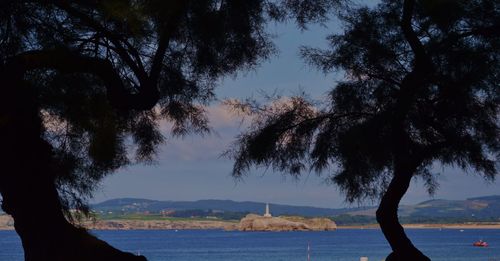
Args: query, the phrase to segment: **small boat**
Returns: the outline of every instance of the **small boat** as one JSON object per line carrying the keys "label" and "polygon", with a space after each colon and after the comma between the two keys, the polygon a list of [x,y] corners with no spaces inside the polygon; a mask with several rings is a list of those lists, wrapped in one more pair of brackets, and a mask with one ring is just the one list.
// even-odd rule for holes
{"label": "small boat", "polygon": [[488,247],[488,243],[482,240],[480,240],[475,242],[474,241],[473,246],[480,247]]}

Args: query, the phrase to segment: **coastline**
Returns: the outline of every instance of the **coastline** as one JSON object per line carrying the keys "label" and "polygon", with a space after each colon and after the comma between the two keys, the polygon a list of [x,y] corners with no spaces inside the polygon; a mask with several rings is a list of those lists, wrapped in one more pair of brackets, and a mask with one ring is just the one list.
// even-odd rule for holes
{"label": "coastline", "polygon": [[[444,224],[446,223],[440,224],[403,224],[402,226],[406,229],[461,229],[465,230],[470,229],[500,229],[500,223],[482,222],[476,223],[454,224]],[[336,229],[380,229],[379,224],[371,224],[369,225],[339,225]]]}
{"label": "coastline", "polygon": [[[238,221],[208,220],[182,220],[107,220],[87,221],[79,224],[87,229],[96,230],[208,230],[213,229],[233,231],[237,230]],[[450,223],[438,224],[403,224],[404,229],[457,229],[461,230],[474,229],[500,229],[500,222],[477,222],[473,223],[454,224]],[[14,230],[13,221],[11,217],[6,215],[0,215],[0,230]],[[336,229],[380,229],[379,224],[370,224],[368,225],[338,225]]]}

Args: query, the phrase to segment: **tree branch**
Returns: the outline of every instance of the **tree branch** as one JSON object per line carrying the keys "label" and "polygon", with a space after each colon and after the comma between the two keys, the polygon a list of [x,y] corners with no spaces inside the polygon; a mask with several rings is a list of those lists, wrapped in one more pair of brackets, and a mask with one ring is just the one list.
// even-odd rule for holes
{"label": "tree branch", "polygon": [[[146,79],[147,79],[147,75],[145,71],[140,58],[138,55],[134,55],[136,62],[131,58],[126,48],[122,45],[120,37],[116,34],[112,32],[90,17],[81,12],[72,6],[69,2],[61,0],[57,0],[52,2],[53,4],[66,12],[70,15],[75,17],[79,19],[88,26],[92,28],[97,32],[99,32],[113,43],[114,47],[114,50],[133,72],[141,83],[142,86]],[[129,49],[134,50],[134,48],[128,42],[124,41],[124,45],[125,43]]]}
{"label": "tree branch", "polygon": [[138,93],[131,94],[124,85],[119,74],[108,60],[92,57],[87,57],[65,50],[53,49],[55,50],[30,51],[16,55],[7,61],[4,68],[5,76],[15,80],[12,82],[22,81],[26,72],[37,69],[53,69],[65,73],[89,73],[98,76],[103,82],[105,86],[109,102],[115,108],[121,111],[138,110],[148,110],[154,107],[157,101],[152,99],[148,94],[143,93],[140,88]]}
{"label": "tree branch", "polygon": [[415,0],[405,0],[404,2],[402,19],[401,23],[401,27],[404,35],[412,50],[415,56],[415,65],[417,70],[430,70],[432,67],[432,61],[428,56],[423,45],[417,35],[413,29],[412,24],[412,19],[415,6]]}
{"label": "tree branch", "polygon": [[149,82],[157,82],[162,68],[163,62],[170,40],[179,24],[184,9],[186,8],[189,1],[184,0],[177,2],[170,12],[170,19],[167,19],[165,28],[160,34],[157,50],[153,58],[153,59],[149,75]]}
{"label": "tree branch", "polygon": [[374,116],[374,114],[372,113],[362,112],[359,112],[355,113],[344,113],[342,114],[328,113],[316,116],[317,117],[308,118],[301,120],[301,121],[291,125],[285,127],[278,130],[280,132],[279,136],[286,132],[292,129],[299,127],[299,126],[307,123],[324,121],[325,120],[329,120],[333,121],[338,120],[344,118],[352,117],[358,119],[364,117]]}

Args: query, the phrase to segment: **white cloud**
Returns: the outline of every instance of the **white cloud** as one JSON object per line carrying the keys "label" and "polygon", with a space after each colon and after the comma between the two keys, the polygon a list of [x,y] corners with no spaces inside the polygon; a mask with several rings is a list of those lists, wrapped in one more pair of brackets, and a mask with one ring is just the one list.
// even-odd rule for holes
{"label": "white cloud", "polygon": [[191,164],[188,162],[204,160],[223,160],[219,157],[229,146],[241,129],[241,118],[236,115],[225,106],[221,104],[215,104],[206,108],[206,112],[211,130],[210,134],[191,134],[184,137],[172,137],[170,134],[172,123],[164,121],[161,122],[160,128],[163,134],[168,138],[166,144],[162,146],[162,151],[159,156],[159,161],[183,161],[183,164]]}

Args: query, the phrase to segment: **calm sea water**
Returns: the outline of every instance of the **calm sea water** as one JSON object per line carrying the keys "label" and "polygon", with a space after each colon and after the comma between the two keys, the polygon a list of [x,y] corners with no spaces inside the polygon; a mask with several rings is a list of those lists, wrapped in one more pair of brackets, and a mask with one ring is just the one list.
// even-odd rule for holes
{"label": "calm sea water", "polygon": [[[179,261],[300,261],[307,260],[307,245],[310,245],[311,261],[358,261],[360,256],[368,256],[370,261],[380,261],[389,253],[390,249],[384,239],[380,230],[369,229],[361,230],[342,230],[330,232],[232,232],[208,230],[166,231],[93,231],[94,234],[120,249],[144,255],[151,261],[162,261],[166,260]],[[458,230],[425,230],[411,229],[406,231],[415,244],[434,261],[454,260],[459,261],[500,261],[500,230],[466,230],[462,232]],[[0,231],[0,260],[11,261],[23,261],[22,250],[19,239],[14,231]],[[487,248],[471,247],[472,242],[481,238],[491,245]]]}

